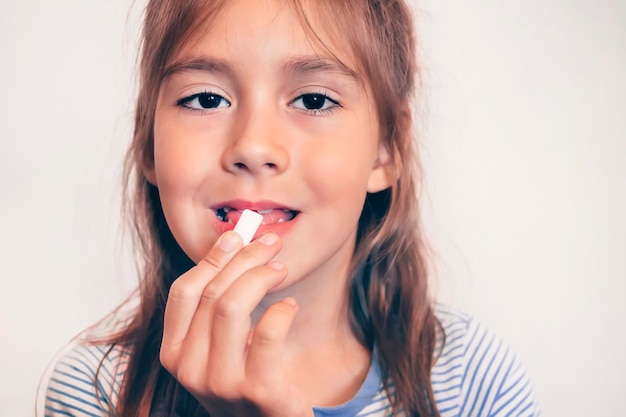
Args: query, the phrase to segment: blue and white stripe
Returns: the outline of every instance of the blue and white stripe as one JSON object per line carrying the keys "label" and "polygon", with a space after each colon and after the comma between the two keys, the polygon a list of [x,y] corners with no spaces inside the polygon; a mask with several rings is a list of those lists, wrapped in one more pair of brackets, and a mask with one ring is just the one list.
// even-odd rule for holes
{"label": "blue and white stripe", "polygon": [[[436,313],[442,324],[446,335],[446,342],[432,372],[432,383],[437,406],[442,417],[498,417],[511,416],[540,417],[540,411],[534,397],[529,379],[521,363],[507,346],[485,327],[469,316],[439,306]],[[87,417],[99,417],[115,415],[115,405],[129,354],[117,346],[107,354],[108,346],[91,345],[77,341],[68,346],[59,356],[46,379],[48,383],[40,393],[38,415],[49,417],[64,416]],[[383,389],[378,370],[374,367],[354,401],[360,402],[357,415],[361,417],[388,417],[392,415],[390,403]],[[315,409],[316,416],[354,416],[355,405],[352,401],[340,406]],[[124,322],[118,321],[108,329],[115,330]],[[101,360],[103,365],[96,376],[97,370]],[[372,390],[372,384],[380,388]],[[369,400],[363,401],[364,393]],[[95,386],[99,387],[97,396]]]}
{"label": "blue and white stripe", "polygon": [[441,355],[432,372],[432,382],[438,409],[442,417],[463,416],[471,417],[496,416],[539,416],[540,412],[532,391],[530,382],[522,365],[506,344],[478,322],[467,315],[439,308],[436,313],[442,323],[446,336],[446,343]]}

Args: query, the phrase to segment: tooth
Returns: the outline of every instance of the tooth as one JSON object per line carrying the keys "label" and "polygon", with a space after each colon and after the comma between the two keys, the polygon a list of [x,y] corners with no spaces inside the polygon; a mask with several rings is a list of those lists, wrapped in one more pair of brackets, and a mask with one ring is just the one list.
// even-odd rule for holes
{"label": "tooth", "polygon": [[277,222],[278,223],[286,222],[285,221],[285,219],[283,218],[279,218]]}
{"label": "tooth", "polygon": [[274,210],[272,209],[269,209],[265,210],[257,210],[257,213],[262,214],[268,214],[272,212]]}

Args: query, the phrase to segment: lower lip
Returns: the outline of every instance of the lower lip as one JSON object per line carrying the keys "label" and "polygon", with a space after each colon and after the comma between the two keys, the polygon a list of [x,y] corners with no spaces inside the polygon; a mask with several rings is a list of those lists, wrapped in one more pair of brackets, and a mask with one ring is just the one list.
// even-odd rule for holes
{"label": "lower lip", "polygon": [[[283,222],[259,226],[253,238],[253,240],[270,231],[275,233],[282,237],[282,236],[286,235],[298,220],[300,216],[300,213],[291,220]],[[217,216],[213,210],[211,210],[211,218],[213,226],[219,234],[223,234],[223,233],[234,229],[235,224],[221,221]]]}

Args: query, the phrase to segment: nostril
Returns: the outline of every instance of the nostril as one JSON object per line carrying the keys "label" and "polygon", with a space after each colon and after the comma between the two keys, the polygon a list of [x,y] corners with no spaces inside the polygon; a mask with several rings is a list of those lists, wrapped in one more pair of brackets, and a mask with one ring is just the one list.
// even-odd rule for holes
{"label": "nostril", "polygon": [[[240,162],[237,162],[233,164],[235,168],[237,168],[239,170],[246,170],[248,169],[248,165],[244,163]],[[275,163],[271,163],[270,162],[263,164],[263,167],[273,170],[277,168],[277,166]]]}
{"label": "nostril", "polygon": [[264,159],[249,157],[251,158],[231,158],[227,157],[223,159],[223,167],[228,171],[232,173],[243,174],[251,174],[255,175],[265,173],[280,173],[284,168],[284,164],[279,160],[274,160],[271,158],[262,158]]}

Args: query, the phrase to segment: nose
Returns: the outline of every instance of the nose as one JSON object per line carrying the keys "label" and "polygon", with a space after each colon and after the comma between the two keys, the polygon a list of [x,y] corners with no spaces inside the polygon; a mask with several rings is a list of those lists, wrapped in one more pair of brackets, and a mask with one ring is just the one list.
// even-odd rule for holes
{"label": "nose", "polygon": [[285,132],[282,128],[278,117],[267,111],[249,111],[240,113],[232,129],[232,134],[228,145],[222,157],[222,163],[225,170],[234,174],[265,175],[276,175],[281,173],[289,166],[289,155],[285,140]]}

